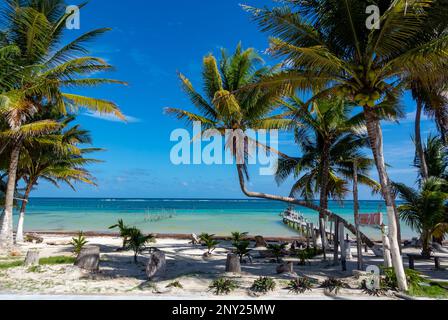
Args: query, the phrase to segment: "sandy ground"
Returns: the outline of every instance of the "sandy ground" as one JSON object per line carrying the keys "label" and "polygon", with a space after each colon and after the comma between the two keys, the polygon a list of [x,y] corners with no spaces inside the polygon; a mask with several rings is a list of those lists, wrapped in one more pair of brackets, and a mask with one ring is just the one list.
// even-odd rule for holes
{"label": "sandy ground", "polygon": [[[37,271],[24,267],[18,267],[0,271],[0,299],[40,299],[50,298],[63,299],[67,298],[88,299],[210,299],[218,298],[209,290],[209,285],[214,279],[224,276],[232,278],[238,283],[239,288],[226,298],[243,299],[372,299],[358,289],[360,281],[353,276],[352,270],[356,268],[356,256],[348,262],[348,272],[340,272],[340,267],[336,267],[318,257],[305,266],[294,265],[295,274],[276,275],[277,264],[266,258],[255,258],[253,263],[242,264],[243,273],[239,275],[225,274],[225,258],[231,247],[230,243],[222,242],[211,258],[204,259],[202,255],[206,251],[203,247],[190,245],[188,240],[159,239],[152,245],[167,254],[167,271],[162,277],[149,282],[145,273],[145,266],[149,256],[140,256],[138,265],[134,264],[131,252],[117,252],[122,239],[113,237],[88,237],[89,245],[100,245],[101,253],[100,272],[93,274],[87,273],[72,265],[41,266]],[[337,297],[328,296],[323,289],[317,288],[305,294],[296,295],[285,289],[289,280],[299,275],[311,277],[321,282],[329,277],[343,278],[352,289],[343,289]],[[24,258],[27,251],[36,248],[40,253],[40,257],[71,255],[70,237],[65,236],[45,235],[43,244],[27,244],[20,247],[16,257],[0,257],[0,263]],[[249,289],[254,281],[260,276],[273,277],[276,281],[276,290],[261,297],[254,296]],[[416,262],[416,268],[431,279],[448,281],[448,270],[435,271],[429,262]],[[366,264],[381,264],[382,260],[374,257],[372,253],[367,253],[364,258]],[[166,288],[172,281],[179,281],[184,288]],[[442,261],[442,267],[448,268],[448,258]],[[406,249],[406,252],[417,252],[419,249]],[[397,299],[393,295],[381,299]],[[292,258],[284,260],[299,261]],[[254,257],[258,256],[257,252],[253,252]]]}

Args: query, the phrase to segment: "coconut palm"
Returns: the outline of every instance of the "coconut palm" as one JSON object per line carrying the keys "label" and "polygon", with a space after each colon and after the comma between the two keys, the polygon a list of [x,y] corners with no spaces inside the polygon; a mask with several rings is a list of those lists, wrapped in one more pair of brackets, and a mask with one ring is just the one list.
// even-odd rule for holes
{"label": "coconut palm", "polygon": [[422,245],[422,255],[428,257],[431,255],[431,241],[432,237],[441,238],[448,232],[448,223],[446,219],[446,202],[448,199],[448,193],[443,191],[446,187],[446,181],[436,177],[431,177],[423,182],[420,190],[415,190],[403,184],[393,184],[397,190],[400,198],[405,202],[398,207],[401,217],[412,229],[420,234]]}
{"label": "coconut palm", "polygon": [[320,99],[313,104],[313,109],[309,110],[298,97],[293,97],[284,104],[294,116],[296,125],[295,134],[295,140],[302,153],[302,157],[280,159],[276,178],[278,183],[284,182],[286,178],[292,175],[297,179],[291,190],[291,196],[311,201],[319,194],[320,203],[320,229],[323,242],[326,236],[324,223],[325,213],[328,208],[328,199],[343,200],[348,192],[348,179],[351,180],[353,176],[353,159],[357,159],[358,167],[358,181],[377,191],[380,185],[369,176],[369,171],[374,164],[373,160],[362,155],[361,149],[368,146],[368,140],[362,133],[362,115],[351,116],[352,107],[342,100],[332,99]]}
{"label": "coconut palm", "polygon": [[[285,58],[285,71],[262,81],[264,86],[277,87],[277,90],[290,92],[294,89],[321,89],[324,96],[330,92],[348,98],[363,108],[370,143],[379,175],[383,198],[388,208],[390,241],[393,264],[396,272],[400,290],[408,290],[400,253],[399,240],[399,220],[391,190],[383,153],[383,137],[380,123],[383,106],[394,107],[405,85],[403,77],[409,74],[437,74],[436,69],[442,70],[446,68],[448,36],[444,35],[430,40],[419,37],[428,19],[426,10],[437,1],[425,0],[416,0],[411,2],[404,0],[385,1],[357,0],[334,1],[330,0],[314,0],[304,1],[286,0],[287,5],[270,10],[247,7],[263,30],[272,34],[270,51],[276,56]],[[379,22],[381,28],[366,28],[366,7],[373,4],[377,5],[382,13]]]}
{"label": "coconut palm", "polygon": [[[448,181],[448,149],[445,145],[443,139],[437,136],[428,136],[426,144],[423,144],[423,152],[427,169],[428,177],[437,177]],[[419,169],[421,168],[421,164],[420,157],[416,157],[414,162],[414,166]],[[426,178],[420,175],[419,180],[420,184]]]}
{"label": "coconut palm", "polygon": [[[5,205],[5,209],[0,218],[0,246],[10,246],[12,242],[12,216],[13,196],[16,184],[16,174],[20,153],[24,139],[29,135],[45,134],[54,131],[57,124],[53,121],[47,120],[33,122],[34,117],[45,110],[56,109],[62,114],[75,111],[82,106],[101,113],[112,113],[123,119],[124,117],[115,104],[109,101],[83,96],[69,92],[62,92],[60,88],[70,88],[87,87],[113,83],[123,83],[116,80],[90,77],[95,73],[109,70],[113,67],[100,58],[87,56],[87,49],[83,46],[108,30],[100,29],[91,31],[66,44],[62,44],[62,39],[65,23],[69,15],[65,13],[65,3],[61,0],[30,0],[28,1],[9,1],[7,5],[2,7],[2,42],[4,47],[13,46],[20,54],[15,60],[15,67],[18,71],[11,84],[7,86],[3,85],[0,94],[0,105],[1,113],[9,127],[10,138],[8,143],[11,147]],[[3,73],[0,79],[8,78]]]}
{"label": "coconut palm", "polygon": [[[278,96],[268,89],[260,88],[247,91],[238,91],[244,87],[254,85],[263,77],[274,74],[277,67],[260,66],[263,62],[259,55],[252,48],[244,50],[240,43],[233,54],[229,56],[225,50],[221,51],[222,56],[220,62],[211,54],[203,58],[203,69],[202,76],[204,91],[204,96],[196,91],[191,83],[183,74],[179,74],[182,87],[199,113],[195,113],[177,108],[165,108],[166,113],[176,116],[178,119],[185,120],[190,124],[195,121],[200,122],[205,129],[212,129],[222,136],[226,136],[226,130],[233,130],[234,134],[227,136],[226,148],[231,151],[247,175],[245,160],[250,150],[247,150],[248,140],[258,144],[244,133],[249,129],[272,129],[286,127],[291,122],[280,115],[272,115],[272,111],[276,108]],[[244,148],[238,148],[235,143],[237,139],[244,142]],[[239,132],[243,136],[237,136]]]}
{"label": "coconut palm", "polygon": [[27,206],[30,194],[35,186],[42,180],[48,181],[58,188],[62,182],[68,185],[76,191],[74,182],[81,182],[93,185],[95,184],[91,175],[84,167],[99,160],[85,158],[85,155],[100,149],[88,148],[81,148],[79,144],[91,144],[91,139],[89,133],[76,125],[70,128],[68,126],[74,118],[70,117],[62,120],[62,128],[59,133],[44,136],[37,139],[29,140],[24,141],[19,162],[18,172],[18,176],[25,181],[25,189],[22,199],[16,235],[16,243],[23,242],[24,221]]}

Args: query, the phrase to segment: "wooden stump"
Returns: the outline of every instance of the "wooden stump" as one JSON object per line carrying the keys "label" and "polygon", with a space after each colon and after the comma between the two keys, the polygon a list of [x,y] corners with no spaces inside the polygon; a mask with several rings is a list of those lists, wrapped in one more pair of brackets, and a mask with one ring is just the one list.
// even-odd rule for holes
{"label": "wooden stump", "polygon": [[191,244],[195,245],[199,245],[201,242],[201,241],[197,235],[193,233],[192,235],[191,233],[191,240],[192,238]]}
{"label": "wooden stump", "polygon": [[150,280],[156,276],[160,276],[164,274],[166,270],[166,259],[165,254],[161,251],[156,251],[150,255],[150,257],[146,267],[146,273],[148,277]]}
{"label": "wooden stump", "polygon": [[39,235],[35,233],[29,233],[24,236],[25,242],[28,242],[38,244],[42,243],[44,239]]}
{"label": "wooden stump", "polygon": [[75,265],[82,269],[93,272],[95,272],[99,270],[100,255],[100,248],[96,246],[91,246],[93,247],[89,247],[82,249],[77,258],[76,257]]}
{"label": "wooden stump", "polygon": [[256,248],[263,247],[267,247],[267,243],[266,242],[262,236],[256,236],[255,239],[256,242],[255,246]]}
{"label": "wooden stump", "polygon": [[285,263],[278,266],[276,270],[277,272],[277,274],[290,273],[294,273],[293,262],[287,262],[289,263]]}
{"label": "wooden stump", "polygon": [[24,265],[27,267],[39,265],[39,252],[35,250],[30,250],[29,252],[28,250],[25,260]]}
{"label": "wooden stump", "polygon": [[239,256],[234,254],[229,254],[227,255],[226,268],[226,272],[237,273],[241,273],[241,266]]}

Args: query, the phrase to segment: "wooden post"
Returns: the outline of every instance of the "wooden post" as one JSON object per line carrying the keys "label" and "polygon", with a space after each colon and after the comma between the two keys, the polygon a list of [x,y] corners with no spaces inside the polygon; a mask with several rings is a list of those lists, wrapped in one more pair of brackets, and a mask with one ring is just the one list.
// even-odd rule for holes
{"label": "wooden post", "polygon": [[226,268],[226,272],[237,273],[241,273],[241,266],[239,256],[234,254],[229,254],[227,255]]}
{"label": "wooden post", "polygon": [[312,222],[310,225],[311,229],[311,233],[313,246],[316,250],[317,248],[316,234],[315,232],[314,225]]}
{"label": "wooden post", "polygon": [[359,231],[359,211],[358,188],[358,174],[357,161],[355,160],[353,164],[353,188],[354,210],[354,215],[356,230],[357,255],[357,264],[358,270],[362,270],[363,268],[363,263],[362,248],[361,239]]}
{"label": "wooden post", "polygon": [[306,223],[306,234],[307,248],[310,248],[310,235],[311,237],[310,230],[310,224],[308,223]]}
{"label": "wooden post", "polygon": [[347,270],[346,265],[346,252],[344,234],[344,225],[343,223],[339,223],[339,238],[341,254],[341,257],[342,271],[346,271]]}
{"label": "wooden post", "polygon": [[334,245],[334,258],[333,258],[335,266],[336,265],[338,265],[339,261],[339,252],[338,254],[339,248],[339,220],[336,216],[335,222],[335,226]]}

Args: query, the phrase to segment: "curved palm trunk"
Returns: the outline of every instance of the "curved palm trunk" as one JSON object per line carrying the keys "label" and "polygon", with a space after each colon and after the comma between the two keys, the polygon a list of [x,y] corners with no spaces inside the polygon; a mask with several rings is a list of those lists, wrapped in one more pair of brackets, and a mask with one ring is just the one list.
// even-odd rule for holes
{"label": "curved palm trunk", "polygon": [[24,222],[26,209],[28,202],[30,193],[32,189],[33,183],[32,181],[29,181],[27,185],[26,189],[22,203],[19,217],[17,229],[16,234],[16,243],[23,243],[24,241]]}
{"label": "curved palm trunk", "polygon": [[407,291],[408,288],[401,255],[399,241],[399,222],[394,199],[391,192],[390,185],[390,181],[386,169],[383,151],[383,141],[382,132],[379,119],[378,118],[370,107],[365,106],[364,111],[370,143],[377,169],[381,186],[382,194],[387,206],[388,219],[389,223],[389,236],[392,260],[393,265],[396,275],[399,288],[402,291]]}
{"label": "curved palm trunk", "polygon": [[[312,203],[295,199],[294,198],[268,194],[248,191],[245,184],[243,165],[237,165],[238,176],[241,190],[247,197],[251,198],[255,198],[266,199],[276,201],[283,202],[300,206],[310,209],[317,212],[321,212],[323,210],[318,206]],[[354,234],[356,234],[356,227],[341,217],[332,212],[328,210],[324,210],[325,216],[331,219],[339,219],[339,222],[343,223],[348,230]],[[359,234],[362,240],[370,248],[374,247],[374,243],[372,240],[362,233]]]}
{"label": "curved palm trunk", "polygon": [[8,176],[7,188],[5,196],[5,207],[3,212],[0,218],[0,248],[9,248],[13,246],[13,210],[14,198],[16,183],[17,170],[21,146],[21,141],[17,140],[14,144],[12,149],[8,171],[9,175]]}
{"label": "curved palm trunk", "polygon": [[427,166],[426,159],[423,146],[421,134],[421,119],[423,107],[423,105],[419,98],[417,101],[416,117],[415,122],[415,139],[416,149],[417,155],[420,161],[420,172],[422,179],[423,180],[427,180],[429,176],[428,168]]}
{"label": "curved palm trunk", "polygon": [[319,222],[319,226],[322,242],[322,247],[324,260],[326,260],[326,254],[327,240],[326,233],[325,216],[325,211],[328,210],[328,192],[329,170],[329,145],[326,141],[323,146],[321,161],[322,164],[321,173],[320,202]]}

